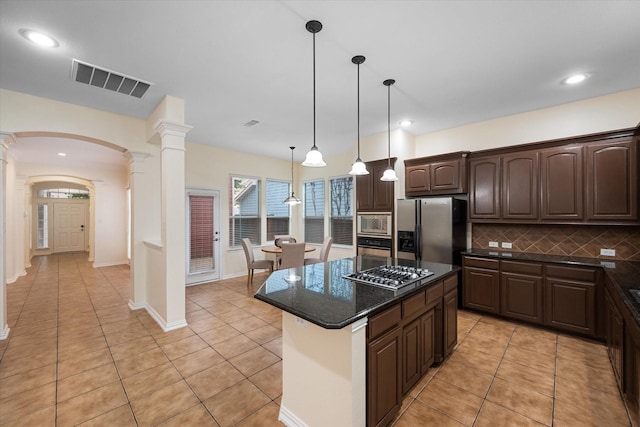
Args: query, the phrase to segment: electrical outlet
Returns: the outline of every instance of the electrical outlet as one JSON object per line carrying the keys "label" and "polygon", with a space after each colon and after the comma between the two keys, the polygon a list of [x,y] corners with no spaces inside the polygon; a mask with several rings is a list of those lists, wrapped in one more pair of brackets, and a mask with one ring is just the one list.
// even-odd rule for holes
{"label": "electrical outlet", "polygon": [[305,320],[302,319],[298,317],[295,317],[295,323],[298,327],[305,328],[307,327]]}
{"label": "electrical outlet", "polygon": [[488,246],[494,248],[500,247],[499,246],[498,242],[490,241]]}
{"label": "electrical outlet", "polygon": [[600,255],[603,256],[615,256],[615,249],[604,249],[604,248],[600,250]]}
{"label": "electrical outlet", "polygon": [[512,249],[512,243],[508,242],[502,242],[501,245],[503,249]]}

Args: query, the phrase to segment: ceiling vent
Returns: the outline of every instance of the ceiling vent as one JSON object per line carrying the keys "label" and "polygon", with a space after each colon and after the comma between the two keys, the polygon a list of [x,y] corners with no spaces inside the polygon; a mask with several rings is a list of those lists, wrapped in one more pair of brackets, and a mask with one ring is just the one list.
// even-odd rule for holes
{"label": "ceiling vent", "polygon": [[152,84],[130,76],[77,60],[73,58],[72,65],[72,77],[76,82],[83,83],[139,98],[144,96]]}
{"label": "ceiling vent", "polygon": [[255,120],[250,120],[243,125],[246,127],[252,127],[260,123],[259,121]]}

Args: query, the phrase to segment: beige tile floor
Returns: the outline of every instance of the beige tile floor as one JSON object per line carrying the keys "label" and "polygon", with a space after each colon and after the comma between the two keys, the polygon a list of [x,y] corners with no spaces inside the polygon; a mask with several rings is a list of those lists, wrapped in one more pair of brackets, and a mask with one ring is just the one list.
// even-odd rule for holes
{"label": "beige tile floor", "polygon": [[[26,276],[7,286],[10,338],[0,342],[0,426],[68,426],[72,425],[107,426],[152,425],[175,426],[262,426],[281,425],[277,420],[281,392],[281,312],[251,297],[264,275],[256,275],[254,288],[247,290],[245,277],[187,288],[187,327],[165,334],[144,310],[132,312],[127,306],[129,268],[121,266],[93,269],[84,254],[65,254],[34,258]],[[603,345],[462,311],[459,315],[459,346],[447,361],[427,374],[405,399],[395,426],[530,426],[629,426],[629,419],[618,392]]]}

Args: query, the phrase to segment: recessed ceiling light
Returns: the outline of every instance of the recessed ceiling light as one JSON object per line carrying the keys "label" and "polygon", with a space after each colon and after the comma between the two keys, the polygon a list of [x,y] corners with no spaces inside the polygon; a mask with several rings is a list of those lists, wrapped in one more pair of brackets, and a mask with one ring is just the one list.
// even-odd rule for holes
{"label": "recessed ceiling light", "polygon": [[56,154],[61,157],[65,157],[66,155],[67,154],[63,152],[60,152]]}
{"label": "recessed ceiling light", "polygon": [[582,82],[587,79],[588,75],[588,74],[583,73],[579,73],[570,76],[563,80],[564,83],[570,85],[574,85]]}
{"label": "recessed ceiling light", "polygon": [[20,29],[19,33],[28,40],[40,46],[47,47],[56,47],[59,45],[57,41],[51,37],[45,34],[35,31],[27,29]]}
{"label": "recessed ceiling light", "polygon": [[401,121],[400,120],[399,125],[402,127],[406,127],[410,126],[413,122],[412,120],[408,120],[406,119]]}

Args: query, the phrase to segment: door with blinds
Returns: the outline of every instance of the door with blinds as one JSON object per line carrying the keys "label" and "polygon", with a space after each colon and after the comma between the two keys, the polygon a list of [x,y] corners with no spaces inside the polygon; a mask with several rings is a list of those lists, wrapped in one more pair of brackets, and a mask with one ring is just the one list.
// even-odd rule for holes
{"label": "door with blinds", "polygon": [[212,190],[187,190],[187,271],[186,284],[191,285],[216,280],[220,278],[219,264],[220,258],[219,207],[219,192]]}

